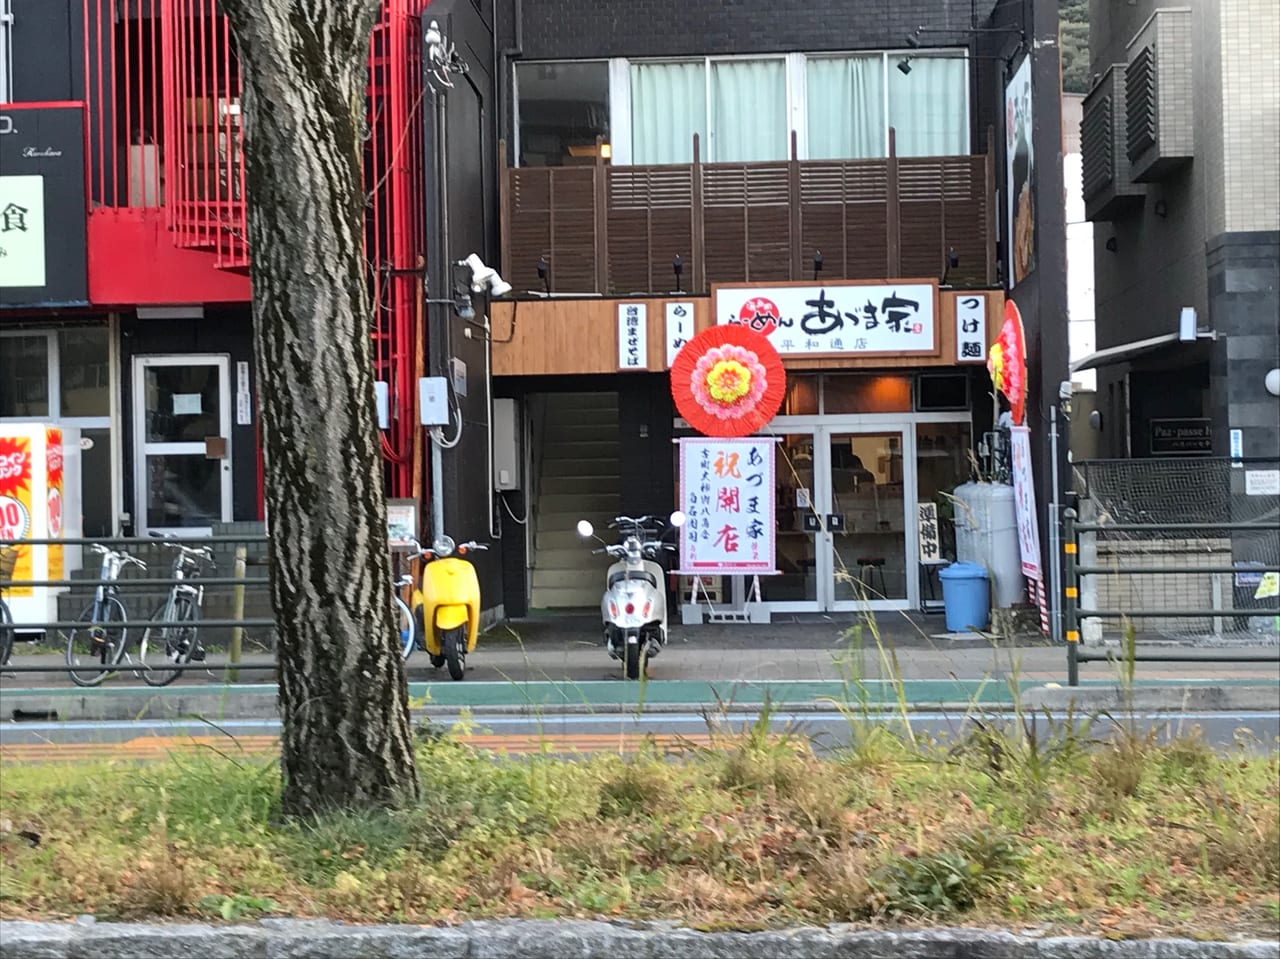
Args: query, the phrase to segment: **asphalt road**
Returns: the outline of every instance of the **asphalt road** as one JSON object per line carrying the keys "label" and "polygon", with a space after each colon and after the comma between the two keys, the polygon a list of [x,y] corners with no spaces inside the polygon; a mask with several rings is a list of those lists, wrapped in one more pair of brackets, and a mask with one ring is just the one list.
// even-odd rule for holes
{"label": "asphalt road", "polygon": [[[173,750],[212,749],[270,755],[278,749],[279,720],[229,720],[215,725],[193,721],[87,722],[81,723],[29,722],[0,724],[0,760],[7,762],[81,761],[93,758],[116,759],[155,759]],[[707,717],[697,711],[642,714],[603,714],[483,715],[470,717],[468,733],[461,738],[479,747],[518,754],[546,749],[554,753],[633,752],[649,738],[668,752],[712,743]],[[1165,737],[1188,733],[1198,727],[1207,742],[1219,749],[1243,748],[1255,753],[1276,751],[1280,728],[1280,712],[1201,712],[1139,713],[1121,720],[1143,730],[1154,727]],[[812,738],[820,751],[836,750],[850,742],[851,723],[839,712],[779,712],[770,717],[774,732],[792,728]],[[961,711],[912,714],[913,732],[951,739],[962,733],[969,718]],[[759,712],[744,711],[727,716],[724,728],[741,729],[757,721]],[[460,718],[457,713],[437,712],[430,717],[433,724],[447,728]],[[1012,713],[986,712],[982,717],[985,722],[1014,720]],[[1096,722],[1093,734],[1106,735],[1111,719]],[[872,714],[877,722],[896,721],[894,713]],[[1043,733],[1047,719],[1041,713],[1035,720]],[[1064,723],[1067,717],[1058,713],[1053,719]]]}

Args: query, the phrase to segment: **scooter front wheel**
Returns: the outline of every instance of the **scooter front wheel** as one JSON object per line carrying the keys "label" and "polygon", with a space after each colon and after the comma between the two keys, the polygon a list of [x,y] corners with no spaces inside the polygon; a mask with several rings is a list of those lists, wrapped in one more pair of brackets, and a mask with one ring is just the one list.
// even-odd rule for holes
{"label": "scooter front wheel", "polygon": [[464,679],[467,648],[468,627],[464,625],[444,632],[441,641],[443,655],[448,668],[450,678],[455,681]]}
{"label": "scooter front wheel", "polygon": [[643,646],[637,637],[628,636],[625,641],[624,660],[626,678],[630,680],[638,680],[645,667],[647,658],[643,651]]}

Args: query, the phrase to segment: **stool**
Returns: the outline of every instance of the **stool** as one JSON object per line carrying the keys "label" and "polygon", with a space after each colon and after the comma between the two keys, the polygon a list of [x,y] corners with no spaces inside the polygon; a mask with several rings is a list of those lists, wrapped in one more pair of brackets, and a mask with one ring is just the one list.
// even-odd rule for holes
{"label": "stool", "polygon": [[875,578],[879,577],[879,596],[883,597],[888,593],[883,571],[886,560],[882,557],[861,557],[856,560],[859,571],[859,577],[861,582],[870,592],[873,587]]}
{"label": "stool", "polygon": [[[921,610],[926,613],[942,608],[941,602],[937,597],[937,592],[935,588],[935,582],[940,582],[938,578],[939,570],[950,564],[945,561],[933,561],[921,563],[921,573],[922,583]],[[927,592],[927,598],[923,595]]]}

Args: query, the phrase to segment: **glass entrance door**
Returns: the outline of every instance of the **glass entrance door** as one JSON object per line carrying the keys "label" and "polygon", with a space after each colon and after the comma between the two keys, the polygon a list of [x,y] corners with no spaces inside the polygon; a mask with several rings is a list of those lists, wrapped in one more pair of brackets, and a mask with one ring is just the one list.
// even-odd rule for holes
{"label": "glass entrance door", "polygon": [[911,579],[907,573],[913,567],[906,533],[908,475],[905,447],[906,431],[899,429],[870,432],[841,432],[836,429],[822,429],[829,464],[824,523],[830,564],[830,592],[827,609],[857,609],[865,603],[875,608],[904,608],[911,597]]}
{"label": "glass entrance door", "polygon": [[139,534],[154,532],[209,534],[215,521],[230,521],[232,486],[230,438],[231,414],[228,387],[228,359],[224,356],[184,356],[136,357],[134,363],[135,528]]}
{"label": "glass entrance door", "polygon": [[917,585],[908,571],[915,569],[915,537],[907,535],[907,519],[914,507],[914,455],[908,447],[914,431],[906,424],[889,426],[815,426],[782,435],[776,447],[777,576],[760,577],[762,600],[777,612],[809,612],[907,608],[918,600]]}

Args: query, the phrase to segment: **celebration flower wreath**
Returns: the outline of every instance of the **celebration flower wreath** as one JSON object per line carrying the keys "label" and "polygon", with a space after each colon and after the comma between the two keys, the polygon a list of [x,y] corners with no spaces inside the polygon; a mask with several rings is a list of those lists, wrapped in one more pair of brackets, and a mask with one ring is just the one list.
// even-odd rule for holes
{"label": "celebration flower wreath", "polygon": [[767,338],[741,325],[730,324],[711,327],[693,337],[678,353],[671,368],[671,391],[681,416],[703,435],[724,437],[746,436],[757,432],[775,416],[785,395],[785,372],[779,355]]}

